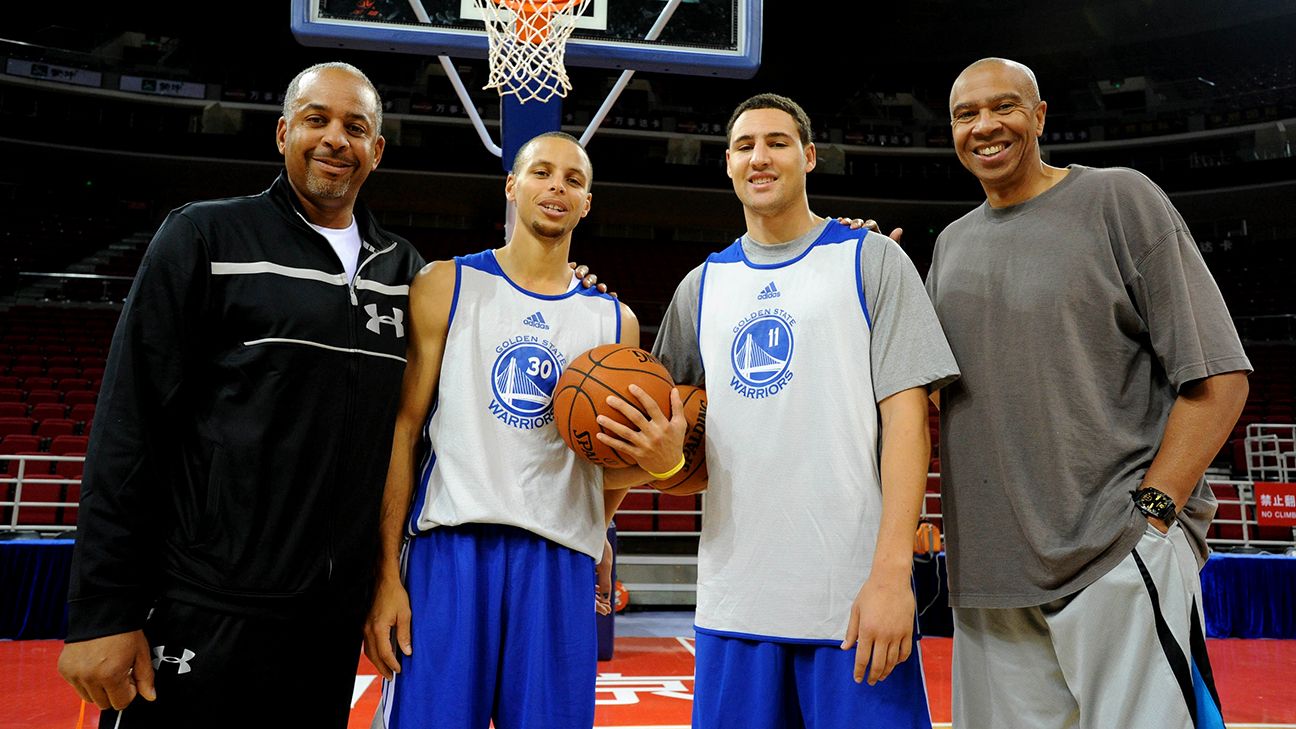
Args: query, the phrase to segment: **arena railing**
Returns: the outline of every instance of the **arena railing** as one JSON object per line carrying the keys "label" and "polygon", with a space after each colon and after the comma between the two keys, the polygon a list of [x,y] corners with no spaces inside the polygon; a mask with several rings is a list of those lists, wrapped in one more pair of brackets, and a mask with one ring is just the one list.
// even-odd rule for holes
{"label": "arena railing", "polygon": [[[80,486],[81,479],[37,472],[41,464],[85,461],[83,456],[26,455],[0,455],[0,464],[6,467],[0,475],[1,513],[0,533],[8,531],[61,533],[75,529],[75,517],[68,523],[51,523],[43,518],[39,521],[23,518],[23,510],[42,509],[76,509],[80,502],[74,498],[52,499],[28,499],[33,486]],[[1229,533],[1231,527],[1238,536],[1207,537],[1208,544],[1217,548],[1290,548],[1296,546],[1296,530],[1292,530],[1286,539],[1263,538],[1255,516],[1256,506],[1253,480],[1209,478],[1208,483],[1215,489],[1219,510],[1212,524],[1212,531]],[[617,516],[692,517],[700,524],[705,512],[705,493],[699,495],[697,509],[624,509]],[[699,537],[700,530],[618,530],[618,537]],[[943,527],[940,494],[929,490],[924,499],[920,517]],[[631,490],[635,494],[657,494],[650,487]],[[939,473],[929,473],[929,479],[939,479]],[[678,554],[679,559],[696,558]]]}
{"label": "arena railing", "polygon": [[[50,486],[59,487],[60,494],[66,494],[72,486],[80,486],[81,478],[48,473],[48,464],[66,462],[84,462],[85,456],[25,455],[0,455],[0,464],[4,469],[0,476],[0,495],[4,496],[0,503],[0,513],[2,520],[0,531],[51,533],[69,532],[76,528],[76,520],[74,516],[64,524],[63,517],[56,510],[48,521],[43,518],[33,519],[30,515],[34,509],[53,509],[74,510],[79,507],[79,499],[62,498],[54,499],[42,497],[33,499],[28,497],[33,490],[44,490],[39,487]],[[41,466],[32,464],[44,464],[46,471],[40,472]],[[24,508],[29,515],[23,519]]]}

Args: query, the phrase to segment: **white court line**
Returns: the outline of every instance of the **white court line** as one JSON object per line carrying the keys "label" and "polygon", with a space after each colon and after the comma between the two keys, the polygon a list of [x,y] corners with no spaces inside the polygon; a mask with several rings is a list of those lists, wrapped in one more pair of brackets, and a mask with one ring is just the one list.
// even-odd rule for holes
{"label": "white court line", "polygon": [[696,656],[694,645],[690,641],[690,639],[683,637],[676,637],[676,640],[692,655]]}
{"label": "white court line", "polygon": [[[1230,729],[1296,729],[1296,724],[1241,724],[1225,721]],[[951,729],[953,724],[947,723],[932,723],[932,729]],[[605,729],[627,729],[629,728],[609,727]]]}
{"label": "white court line", "polygon": [[360,674],[356,676],[353,691],[353,695],[350,708],[354,709],[363,695],[379,676],[372,674]]}

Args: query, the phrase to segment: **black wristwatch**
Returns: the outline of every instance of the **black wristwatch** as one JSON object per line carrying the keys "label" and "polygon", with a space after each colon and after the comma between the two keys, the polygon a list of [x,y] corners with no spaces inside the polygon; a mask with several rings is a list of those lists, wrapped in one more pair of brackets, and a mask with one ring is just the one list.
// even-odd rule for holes
{"label": "black wristwatch", "polygon": [[1176,516],[1176,507],[1172,498],[1154,487],[1145,486],[1131,492],[1132,499],[1137,509],[1146,517],[1154,517],[1161,520],[1168,526],[1174,523]]}

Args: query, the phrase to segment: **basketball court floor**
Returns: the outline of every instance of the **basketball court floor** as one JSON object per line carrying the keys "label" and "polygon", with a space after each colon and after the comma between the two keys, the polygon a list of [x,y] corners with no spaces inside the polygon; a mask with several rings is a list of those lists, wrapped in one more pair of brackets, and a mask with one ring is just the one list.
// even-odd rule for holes
{"label": "basketball court floor", "polygon": [[[596,721],[598,729],[688,729],[693,685],[693,647],[690,613],[629,613],[618,616],[615,659],[599,664]],[[1296,644],[1294,640],[1208,640],[1227,725],[1232,729],[1296,729]],[[73,691],[59,678],[55,668],[61,641],[6,641],[0,643],[0,674],[8,676],[6,689],[0,695],[0,729],[72,729],[77,726],[80,703]],[[922,641],[922,657],[935,726],[950,727],[950,638],[927,638]],[[368,729],[378,702],[381,681],[363,657],[358,668],[350,729]],[[92,705],[85,713],[85,727],[96,727],[98,711]],[[247,691],[272,691],[273,687],[249,686]]]}

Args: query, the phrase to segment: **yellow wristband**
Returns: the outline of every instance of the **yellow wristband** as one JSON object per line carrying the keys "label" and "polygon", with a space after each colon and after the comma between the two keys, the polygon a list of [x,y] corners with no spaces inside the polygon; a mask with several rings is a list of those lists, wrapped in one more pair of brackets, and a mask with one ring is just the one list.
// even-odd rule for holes
{"label": "yellow wristband", "polygon": [[669,478],[682,470],[686,463],[686,457],[682,454],[678,463],[672,468],[666,472],[661,474],[655,473],[647,469],[643,469],[656,480],[663,480]]}

